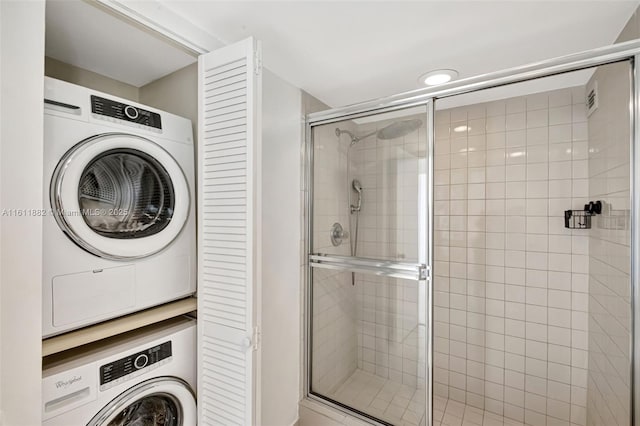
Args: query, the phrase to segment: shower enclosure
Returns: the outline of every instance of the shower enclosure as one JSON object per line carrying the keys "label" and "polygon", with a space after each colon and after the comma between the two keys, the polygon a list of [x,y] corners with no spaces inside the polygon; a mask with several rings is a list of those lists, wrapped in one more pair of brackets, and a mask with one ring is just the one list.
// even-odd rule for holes
{"label": "shower enclosure", "polygon": [[636,167],[640,154],[634,149],[638,122],[637,58],[640,42],[635,41],[482,77],[307,116],[306,240],[307,244],[305,392],[308,398],[373,424],[410,425],[630,425],[634,413],[635,315],[639,234],[637,224]]}

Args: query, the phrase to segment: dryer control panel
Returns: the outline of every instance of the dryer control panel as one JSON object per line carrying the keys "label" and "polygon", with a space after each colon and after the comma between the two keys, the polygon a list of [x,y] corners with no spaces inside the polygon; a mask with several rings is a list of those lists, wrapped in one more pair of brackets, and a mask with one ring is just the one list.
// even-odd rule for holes
{"label": "dryer control panel", "polygon": [[171,340],[163,343],[101,366],[100,369],[100,390],[103,391],[139,375],[165,364],[171,360],[172,354],[172,349]]}
{"label": "dryer control panel", "polygon": [[156,129],[162,129],[160,114],[130,105],[93,95],[91,95],[91,107],[92,113],[96,115],[138,124]]}

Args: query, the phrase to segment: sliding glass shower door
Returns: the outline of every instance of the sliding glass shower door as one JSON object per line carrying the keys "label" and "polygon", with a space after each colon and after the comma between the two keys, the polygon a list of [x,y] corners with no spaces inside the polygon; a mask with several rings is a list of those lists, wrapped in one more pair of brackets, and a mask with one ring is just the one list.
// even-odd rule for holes
{"label": "sliding glass shower door", "polygon": [[424,424],[427,401],[427,337],[428,333],[427,256],[428,218],[426,209],[429,177],[426,153],[428,140],[426,106],[420,108],[315,126],[312,130],[310,191],[309,280],[308,297],[309,311],[308,386],[310,395],[380,424]]}

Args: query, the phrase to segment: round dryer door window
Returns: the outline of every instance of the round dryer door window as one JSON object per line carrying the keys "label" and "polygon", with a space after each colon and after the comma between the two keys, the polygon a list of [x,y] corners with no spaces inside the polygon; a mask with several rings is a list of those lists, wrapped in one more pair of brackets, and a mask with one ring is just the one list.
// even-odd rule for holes
{"label": "round dryer door window", "polygon": [[171,377],[159,377],[140,383],[121,394],[107,405],[89,422],[87,426],[182,426],[195,425],[197,417],[196,402],[192,392],[184,381]]}
{"label": "round dryer door window", "polygon": [[111,133],[96,136],[82,141],[65,154],[54,173],[51,186],[51,201],[55,218],[62,229],[77,245],[98,256],[117,260],[141,258],[161,251],[175,239],[182,229],[189,215],[190,197],[186,179],[180,167],[167,151],[151,140],[134,135]]}
{"label": "round dryer door window", "polygon": [[86,224],[95,232],[106,237],[120,239],[140,238],[156,234],[166,228],[172,219],[175,206],[175,196],[172,180],[164,167],[155,159],[139,150],[127,149],[115,149],[101,154],[86,167],[80,178],[78,193],[78,201]]}

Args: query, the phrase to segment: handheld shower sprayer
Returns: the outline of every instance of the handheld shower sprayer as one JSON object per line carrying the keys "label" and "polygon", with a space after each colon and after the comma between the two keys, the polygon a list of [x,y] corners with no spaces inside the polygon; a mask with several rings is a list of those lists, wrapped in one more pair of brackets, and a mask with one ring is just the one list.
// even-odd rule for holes
{"label": "handheld shower sprayer", "polygon": [[353,203],[350,207],[350,210],[352,214],[356,212],[360,212],[361,208],[362,200],[362,186],[358,179],[354,179],[352,182],[352,189],[356,191],[358,195],[358,197],[357,204],[353,205]]}
{"label": "handheld shower sprayer", "polygon": [[[363,189],[361,184],[359,180],[353,179],[351,186],[351,189],[357,192],[358,197],[356,205],[350,204],[350,210],[352,217],[355,213],[355,227],[351,227],[353,221],[350,217],[350,229],[354,229],[353,237],[350,241],[351,255],[356,257],[357,253],[358,238],[359,216],[362,205],[362,197]],[[352,285],[355,285],[355,274],[356,273],[352,272],[351,277],[351,281]]]}

